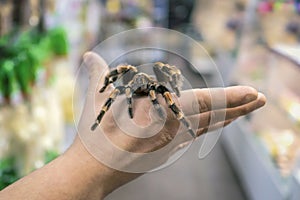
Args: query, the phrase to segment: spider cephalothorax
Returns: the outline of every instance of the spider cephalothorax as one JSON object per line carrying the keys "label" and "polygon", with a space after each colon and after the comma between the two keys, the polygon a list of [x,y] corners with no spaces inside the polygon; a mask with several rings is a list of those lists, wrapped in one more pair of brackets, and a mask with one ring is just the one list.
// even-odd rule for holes
{"label": "spider cephalothorax", "polygon": [[132,98],[134,94],[138,95],[143,94],[147,94],[155,108],[158,112],[162,118],[164,114],[160,105],[157,100],[156,94],[161,94],[164,98],[167,104],[172,111],[176,117],[183,125],[187,127],[190,134],[194,137],[197,135],[195,134],[181,109],[176,105],[171,94],[169,90],[166,86],[168,82],[178,97],[179,97],[183,79],[180,70],[174,66],[158,62],[154,64],[153,68],[156,78],[142,72],[139,72],[137,68],[131,65],[120,65],[116,68],[110,71],[105,77],[104,86],[100,89],[99,93],[104,92],[108,85],[122,78],[123,85],[116,86],[114,90],[111,92],[109,97],[102,107],[100,112],[90,130],[95,130],[100,123],[104,115],[108,110],[118,95],[125,93],[127,100],[128,107],[128,111],[130,118],[133,118],[132,102]]}

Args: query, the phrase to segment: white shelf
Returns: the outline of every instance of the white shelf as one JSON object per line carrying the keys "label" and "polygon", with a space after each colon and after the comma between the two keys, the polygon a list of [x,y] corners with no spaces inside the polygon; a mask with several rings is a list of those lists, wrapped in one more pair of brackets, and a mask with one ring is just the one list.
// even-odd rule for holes
{"label": "white shelf", "polygon": [[239,177],[243,187],[247,195],[250,200],[263,200],[267,199],[274,200],[285,200],[290,198],[290,180],[282,178],[263,146],[254,135],[245,119],[240,119],[224,130],[224,134],[222,137],[222,141],[225,149]]}
{"label": "white shelf", "polygon": [[282,55],[287,57],[289,59],[293,61],[299,65],[300,65],[300,46],[298,45],[296,46],[286,45],[280,44],[282,45],[276,45],[271,48],[274,51]]}

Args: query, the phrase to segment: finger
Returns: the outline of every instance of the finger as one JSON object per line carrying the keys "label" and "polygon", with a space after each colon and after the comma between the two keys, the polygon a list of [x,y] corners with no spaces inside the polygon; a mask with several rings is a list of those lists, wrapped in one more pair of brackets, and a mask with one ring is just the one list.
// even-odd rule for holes
{"label": "finger", "polygon": [[265,97],[262,93],[258,93],[258,95],[257,99],[249,103],[239,106],[232,108],[220,109],[194,115],[187,117],[187,119],[191,121],[193,124],[198,123],[198,128],[201,128],[209,126],[210,124],[214,124],[220,122],[232,119],[237,118],[241,116],[246,115],[261,107],[265,105],[266,101]]}
{"label": "finger", "polygon": [[[173,151],[172,149],[171,155],[175,152],[181,149],[186,147],[188,145],[192,143],[190,142],[196,138],[192,138],[188,133],[189,132],[181,132],[183,133],[177,136],[179,137],[175,137],[174,146]],[[226,126],[235,120],[236,119],[230,119],[232,120],[228,120],[214,124],[210,126],[200,128],[196,130],[196,134],[198,138],[200,136],[207,132],[216,130]]]}
{"label": "finger", "polygon": [[209,111],[213,109],[231,108],[245,104],[250,102],[256,99],[258,94],[254,88],[246,86],[231,86],[233,87],[222,88],[202,89],[198,89],[190,90],[182,92],[182,97],[178,99],[182,109],[185,115],[192,115]]}
{"label": "finger", "polygon": [[169,157],[176,153],[178,151],[183,149],[187,147],[191,144],[191,141],[186,141],[184,142],[183,142],[179,144],[174,147],[173,148],[169,153]]}
{"label": "finger", "polygon": [[232,120],[228,120],[221,122],[217,123],[213,125],[198,129],[196,132],[197,136],[198,137],[208,132],[214,131],[219,129],[225,127],[234,121],[236,119],[230,119]]}
{"label": "finger", "polygon": [[101,56],[93,52],[86,52],[83,57],[85,66],[87,68],[89,76],[90,81],[89,84],[89,90],[87,91],[94,93],[94,92],[99,90],[104,81],[105,74],[106,75],[109,71],[109,70],[108,66],[104,60]]}

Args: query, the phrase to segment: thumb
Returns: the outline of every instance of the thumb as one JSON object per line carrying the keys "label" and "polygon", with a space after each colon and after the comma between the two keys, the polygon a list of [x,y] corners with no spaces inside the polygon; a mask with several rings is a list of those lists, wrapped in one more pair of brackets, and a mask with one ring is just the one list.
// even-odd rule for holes
{"label": "thumb", "polygon": [[95,92],[95,90],[99,90],[99,84],[103,82],[105,76],[108,72],[108,68],[109,69],[107,64],[102,57],[97,54],[93,52],[88,52],[83,55],[84,64],[85,66],[88,71],[89,79],[89,86],[88,91],[91,92]]}

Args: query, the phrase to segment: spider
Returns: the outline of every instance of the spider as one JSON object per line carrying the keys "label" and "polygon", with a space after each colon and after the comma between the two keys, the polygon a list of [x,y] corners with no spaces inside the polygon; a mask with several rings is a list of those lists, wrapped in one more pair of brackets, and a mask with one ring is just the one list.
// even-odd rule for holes
{"label": "spider", "polygon": [[178,120],[187,128],[190,135],[195,138],[197,136],[192,129],[189,122],[182,111],[175,103],[169,90],[165,85],[169,83],[172,89],[179,98],[180,94],[180,90],[182,85],[183,79],[180,70],[176,66],[172,66],[161,62],[156,62],[153,67],[156,79],[154,77],[142,72],[139,72],[135,66],[129,65],[118,65],[116,68],[111,70],[105,77],[104,86],[100,89],[100,93],[104,92],[108,85],[122,78],[123,85],[116,86],[114,90],[110,93],[109,97],[102,107],[100,112],[91,128],[92,131],[94,131],[100,123],[104,115],[109,109],[112,104],[118,95],[125,93],[127,101],[128,107],[128,113],[131,119],[133,118],[132,101],[132,95],[141,95],[145,94],[148,95],[154,107],[157,111],[160,117],[165,116],[160,105],[158,102],[156,94],[161,94],[169,107],[175,115]]}

